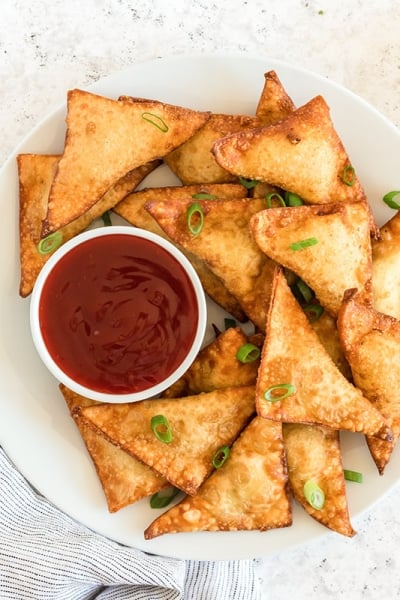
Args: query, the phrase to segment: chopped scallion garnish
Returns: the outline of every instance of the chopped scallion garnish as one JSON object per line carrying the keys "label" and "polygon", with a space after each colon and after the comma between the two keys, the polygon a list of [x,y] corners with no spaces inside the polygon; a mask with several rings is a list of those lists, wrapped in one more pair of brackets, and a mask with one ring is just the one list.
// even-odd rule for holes
{"label": "chopped scallion garnish", "polygon": [[112,224],[111,218],[110,211],[107,211],[103,213],[102,218],[104,226],[111,226]]}
{"label": "chopped scallion garnish", "polygon": [[318,304],[308,304],[304,306],[303,305],[303,310],[307,315],[310,321],[313,322],[317,321],[321,316],[323,314],[324,310],[322,306]]}
{"label": "chopped scallion garnish", "polygon": [[151,418],[151,427],[154,434],[158,440],[164,443],[171,443],[173,438],[172,432],[171,428],[167,419],[164,415],[156,415]]}
{"label": "chopped scallion garnish", "polygon": [[296,206],[300,206],[304,204],[302,199],[297,194],[290,192],[286,191],[285,194],[285,201],[286,205],[292,207]]}
{"label": "chopped scallion garnish", "polygon": [[240,362],[244,363],[253,362],[259,358],[261,353],[259,348],[253,344],[247,343],[249,344],[243,344],[236,353],[236,357]]}
{"label": "chopped scallion garnish", "polygon": [[177,495],[181,491],[177,488],[173,487],[170,487],[166,489],[156,493],[151,496],[150,501],[150,506],[155,509],[167,507],[171,502]]}
{"label": "chopped scallion garnish", "polygon": [[311,480],[307,480],[304,485],[303,490],[304,495],[309,504],[316,510],[321,510],[325,503],[325,495],[323,491],[315,481]]}
{"label": "chopped scallion garnish", "polygon": [[211,194],[204,192],[200,192],[192,195],[192,198],[195,199],[213,200],[217,199],[217,196],[213,194]]}
{"label": "chopped scallion garnish", "polygon": [[226,445],[222,445],[216,452],[213,457],[212,462],[214,468],[219,469],[224,464],[228,457],[230,453],[230,448]]}
{"label": "chopped scallion garnish", "polygon": [[393,191],[389,192],[383,196],[383,201],[391,208],[398,210],[400,209],[400,191]]}
{"label": "chopped scallion garnish", "polygon": [[277,192],[270,192],[265,198],[266,205],[269,209],[273,207],[273,201],[275,200],[280,206],[284,207],[286,206],[285,201],[281,194]]}
{"label": "chopped scallion garnish", "polygon": [[230,318],[224,318],[224,324],[225,330],[229,329],[230,328],[235,328],[237,324],[235,320]]}
{"label": "chopped scallion garnish", "polygon": [[270,386],[264,393],[264,399],[270,402],[275,402],[283,400],[292,395],[296,393],[296,387],[292,384],[276,384],[278,385]]}
{"label": "chopped scallion garnish", "polygon": [[344,478],[349,481],[360,483],[364,482],[363,481],[363,477],[362,473],[358,472],[352,470],[344,469]]}
{"label": "chopped scallion garnish", "polygon": [[251,343],[246,343],[239,348],[236,354],[236,359],[243,363],[250,363],[256,361],[260,356],[260,349],[255,345]]}
{"label": "chopped scallion garnish", "polygon": [[308,303],[310,302],[313,296],[313,292],[311,289],[303,280],[299,279],[296,283],[296,286],[305,302]]}
{"label": "chopped scallion garnish", "polygon": [[259,182],[256,180],[246,178],[239,176],[239,182],[247,189],[251,189],[255,187]]}
{"label": "chopped scallion garnish", "polygon": [[312,237],[306,239],[295,242],[289,245],[289,247],[292,251],[296,251],[304,249],[314,245],[318,244],[318,240],[316,238]]}
{"label": "chopped scallion garnish", "polygon": [[160,131],[165,133],[168,132],[169,128],[168,126],[162,118],[155,114],[148,112],[143,112],[141,116],[146,121],[158,128]]}
{"label": "chopped scallion garnish", "polygon": [[61,231],[57,231],[50,234],[41,240],[40,241],[37,246],[37,251],[42,255],[46,255],[52,252],[62,244],[63,238]]}
{"label": "chopped scallion garnish", "polygon": [[354,167],[353,166],[348,164],[344,168],[342,174],[342,179],[343,183],[349,186],[353,186],[356,180],[356,176]]}
{"label": "chopped scallion garnish", "polygon": [[204,213],[202,207],[199,203],[196,202],[191,204],[188,208],[187,213],[187,223],[189,231],[196,237],[201,231],[203,227],[204,223]]}

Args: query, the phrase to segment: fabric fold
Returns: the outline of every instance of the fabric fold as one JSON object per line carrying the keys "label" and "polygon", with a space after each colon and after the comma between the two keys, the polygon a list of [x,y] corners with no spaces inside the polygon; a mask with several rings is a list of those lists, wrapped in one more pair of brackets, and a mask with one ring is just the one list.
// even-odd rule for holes
{"label": "fabric fold", "polygon": [[0,448],[0,597],[4,600],[10,599],[27,600],[122,600],[238,600],[244,598],[248,600],[259,600],[260,594],[256,571],[256,564],[254,560],[222,561],[187,561],[150,555],[137,549],[121,545],[91,531],[59,510],[33,489]]}

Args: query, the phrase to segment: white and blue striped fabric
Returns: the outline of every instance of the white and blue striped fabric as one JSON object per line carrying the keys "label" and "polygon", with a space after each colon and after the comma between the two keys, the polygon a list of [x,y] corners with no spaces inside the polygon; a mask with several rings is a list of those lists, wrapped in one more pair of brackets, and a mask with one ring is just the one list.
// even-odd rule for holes
{"label": "white and blue striped fabric", "polygon": [[260,594],[255,561],[249,560],[212,562],[186,561],[149,555],[133,548],[122,546],[89,530],[60,511],[35,491],[11,463],[0,447],[0,600],[27,600],[153,600],[259,600]]}

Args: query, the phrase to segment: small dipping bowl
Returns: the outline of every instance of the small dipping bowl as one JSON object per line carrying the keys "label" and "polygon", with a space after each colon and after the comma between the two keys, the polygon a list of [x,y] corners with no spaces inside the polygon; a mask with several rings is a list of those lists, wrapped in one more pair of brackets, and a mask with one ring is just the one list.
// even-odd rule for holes
{"label": "small dipping bowl", "polygon": [[184,374],[195,358],[203,342],[207,317],[205,294],[197,274],[188,259],[173,244],[162,237],[147,231],[128,226],[112,226],[93,229],[78,235],[57,249],[42,268],[32,292],[30,308],[30,325],[34,344],[43,362],[56,379],[78,394],[97,401],[117,403],[139,401],[157,396]]}

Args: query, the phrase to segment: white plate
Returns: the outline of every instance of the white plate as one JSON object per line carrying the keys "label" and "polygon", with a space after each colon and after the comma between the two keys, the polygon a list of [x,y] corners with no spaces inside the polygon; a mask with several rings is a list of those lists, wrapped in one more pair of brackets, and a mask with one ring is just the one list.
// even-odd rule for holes
{"label": "white plate", "polygon": [[[294,506],[293,525],[288,528],[263,532],[228,532],[167,535],[148,542],[143,539],[143,531],[159,512],[149,508],[148,501],[144,500],[113,515],[108,513],[101,488],[77,430],[68,413],[55,381],[42,364],[33,346],[29,331],[29,299],[19,299],[18,188],[15,155],[19,152],[61,152],[63,144],[65,105],[39,124],[19,146],[0,171],[0,206],[1,218],[0,255],[2,259],[0,288],[0,442],[13,461],[30,482],[55,505],[88,527],[119,542],[161,555],[200,560],[249,558],[271,554],[326,534],[328,530],[311,519],[298,506]],[[264,82],[263,73],[274,68],[296,104],[300,105],[321,93],[330,105],[334,122],[367,193],[379,225],[394,214],[380,201],[384,192],[399,188],[400,135],[396,128],[369,105],[353,94],[319,76],[274,60],[243,57],[197,56],[157,60],[137,65],[98,82],[89,89],[114,98],[124,94],[153,98],[198,109],[253,114]],[[362,437],[356,434],[343,435],[344,466],[364,473],[364,484],[347,483],[350,511],[353,522],[358,514],[380,498],[399,479],[400,455],[396,450],[384,476],[379,477]]]}

